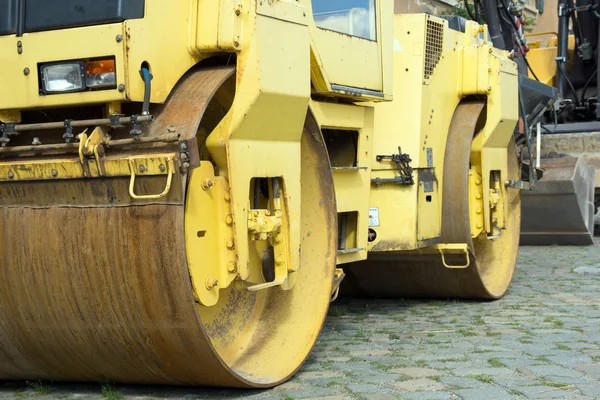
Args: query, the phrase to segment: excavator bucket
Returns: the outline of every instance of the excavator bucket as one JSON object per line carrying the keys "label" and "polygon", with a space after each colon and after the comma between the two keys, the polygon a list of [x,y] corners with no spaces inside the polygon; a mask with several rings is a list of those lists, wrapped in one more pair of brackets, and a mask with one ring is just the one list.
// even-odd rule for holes
{"label": "excavator bucket", "polygon": [[530,191],[526,190],[522,191],[521,245],[593,245],[594,220],[595,208],[594,203],[595,181],[595,168],[587,163],[583,156],[576,157],[564,156],[553,158],[546,158],[541,160],[541,167],[544,172],[543,177],[538,181],[534,190]]}

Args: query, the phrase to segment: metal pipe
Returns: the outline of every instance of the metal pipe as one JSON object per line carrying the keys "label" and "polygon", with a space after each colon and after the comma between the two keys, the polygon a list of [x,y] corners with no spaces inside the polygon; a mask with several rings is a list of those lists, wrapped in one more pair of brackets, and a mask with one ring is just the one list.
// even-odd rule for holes
{"label": "metal pipe", "polygon": [[[16,132],[58,129],[65,128],[65,122],[54,122],[46,123],[26,124],[16,125],[14,128]],[[73,120],[69,121],[69,125],[72,127],[110,126],[111,124],[111,120],[107,118],[102,119],[94,119],[77,121]],[[136,117],[138,122],[148,122],[152,121],[154,117],[150,115],[145,116]],[[125,125],[131,123],[131,117],[122,117],[118,119],[119,124]]]}
{"label": "metal pipe", "polygon": [[541,124],[539,121],[537,124],[536,150],[536,169],[540,169],[541,167]]}
{"label": "metal pipe", "polygon": [[254,209],[258,209],[260,204],[260,188],[261,178],[255,178],[254,181],[254,202],[253,207]]}
{"label": "metal pipe", "polygon": [[338,242],[338,250],[345,250],[346,248],[346,242],[347,220],[347,213],[341,213],[340,216],[340,228]]}
{"label": "metal pipe", "polygon": [[16,36],[20,38],[21,37],[22,37],[24,33],[25,23],[25,0],[17,0],[17,31]]}
{"label": "metal pipe", "polygon": [[557,74],[556,72],[557,87],[560,97],[564,99],[565,97],[565,79],[563,66],[566,64],[568,52],[568,41],[569,31],[568,31],[570,11],[568,5],[568,0],[559,0],[558,7],[559,22],[558,39],[558,45],[556,63],[557,61]]}
{"label": "metal pipe", "polygon": [[280,191],[278,178],[273,178],[272,180],[273,194],[273,198],[275,199],[279,199],[280,197]]}
{"label": "metal pipe", "polygon": [[[65,153],[78,151],[80,143],[69,143],[67,144],[59,144],[37,145],[6,147],[0,148],[0,155],[22,153],[37,153],[47,151],[60,151]],[[169,143],[176,142],[180,139],[175,135],[164,137],[143,137],[139,139],[119,139],[110,141],[106,146],[109,148],[113,148],[122,147],[130,145],[134,145],[154,143]]]}

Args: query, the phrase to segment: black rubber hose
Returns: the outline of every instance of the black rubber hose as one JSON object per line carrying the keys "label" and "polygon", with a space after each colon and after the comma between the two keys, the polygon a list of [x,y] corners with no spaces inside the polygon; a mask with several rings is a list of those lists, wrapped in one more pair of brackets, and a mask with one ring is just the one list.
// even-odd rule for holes
{"label": "black rubber hose", "polygon": [[[575,91],[574,87],[571,82],[567,75],[564,71],[562,67],[563,66],[559,64],[558,69],[559,71],[563,76],[568,85],[572,92],[575,100],[576,105],[579,105],[579,101]],[[566,98],[566,97],[562,92],[561,95],[564,97],[562,98]]]}
{"label": "black rubber hose", "polygon": [[472,12],[469,6],[468,0],[464,0],[464,4],[467,12],[472,21],[476,21],[475,17]]}
{"label": "black rubber hose", "polygon": [[25,0],[17,0],[17,31],[16,36],[18,37],[22,37],[24,33],[25,25]]}
{"label": "black rubber hose", "polygon": [[580,103],[582,103],[585,101],[585,97],[588,87],[592,81],[595,76],[597,76],[598,72],[599,71],[595,70],[588,79],[585,84],[583,88],[583,91],[580,98]]}
{"label": "black rubber hose", "polygon": [[147,67],[143,67],[140,71],[141,76],[144,81],[145,87],[143,106],[142,111],[142,115],[148,115],[150,106],[151,88],[151,81],[153,77]]}
{"label": "black rubber hose", "polygon": [[[528,122],[527,121],[527,117],[526,110],[520,85],[518,89],[520,107],[523,120],[526,140],[528,151],[530,155],[529,172],[530,183],[533,183],[534,186],[537,181],[535,171],[533,167],[533,156],[531,140]],[[536,150],[539,151],[539,149]]]}
{"label": "black rubber hose", "polygon": [[510,50],[505,42],[502,31],[502,28],[500,20],[500,16],[498,10],[498,4],[496,0],[489,0],[484,3],[485,7],[485,12],[487,19],[487,23],[490,37],[494,46],[495,47],[502,50]]}

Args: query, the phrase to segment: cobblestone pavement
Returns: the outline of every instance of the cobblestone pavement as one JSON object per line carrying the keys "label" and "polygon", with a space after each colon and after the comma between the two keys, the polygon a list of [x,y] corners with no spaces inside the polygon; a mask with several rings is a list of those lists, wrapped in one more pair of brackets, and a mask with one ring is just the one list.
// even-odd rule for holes
{"label": "cobblestone pavement", "polygon": [[201,398],[222,399],[243,398],[260,400],[313,398],[326,399],[409,399],[446,399],[484,400],[529,398],[534,399],[600,399],[600,242],[592,247],[566,248],[556,247],[522,248],[515,280],[507,296],[500,301],[484,303],[448,301],[378,300],[341,300],[332,305],[326,325],[317,345],[302,370],[289,382],[273,390],[263,391],[235,391],[157,387],[74,385],[11,383],[0,386],[0,398],[83,398],[117,400],[122,397],[135,399],[156,398]]}

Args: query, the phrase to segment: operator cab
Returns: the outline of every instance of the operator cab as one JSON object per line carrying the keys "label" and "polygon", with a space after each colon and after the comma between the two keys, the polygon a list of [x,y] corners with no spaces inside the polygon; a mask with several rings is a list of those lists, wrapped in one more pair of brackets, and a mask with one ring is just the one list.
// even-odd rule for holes
{"label": "operator cab", "polygon": [[366,98],[373,100],[391,99],[392,84],[393,10],[391,3],[377,0],[312,0],[314,24],[311,28],[313,43],[312,53],[313,59],[313,81],[316,93],[328,95]]}

